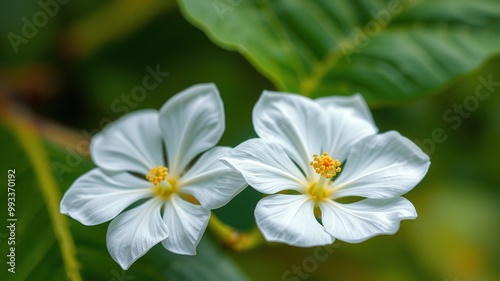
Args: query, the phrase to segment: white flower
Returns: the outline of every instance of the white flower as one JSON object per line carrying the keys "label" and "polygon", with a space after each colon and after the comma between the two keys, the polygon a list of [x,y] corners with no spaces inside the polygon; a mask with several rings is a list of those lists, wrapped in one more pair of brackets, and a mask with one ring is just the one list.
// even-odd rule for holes
{"label": "white flower", "polygon": [[[429,158],[412,142],[395,131],[378,135],[369,110],[361,96],[343,97],[328,97],[315,100],[293,94],[264,92],[253,111],[253,123],[259,138],[244,142],[220,158],[226,164],[241,172],[246,181],[258,191],[270,195],[259,201],[255,210],[256,221],[266,240],[304,247],[331,244],[336,238],[351,243],[360,242],[378,234],[392,234],[398,231],[400,220],[416,218],[417,214],[412,204],[401,196],[419,183],[426,173],[430,164]],[[347,203],[339,199],[347,200],[360,199],[352,203]]]}
{"label": "white flower", "polygon": [[[129,114],[118,120],[92,139],[91,154],[94,163],[98,166],[75,181],[62,199],[60,208],[62,213],[70,216],[86,225],[96,225],[113,219],[108,228],[107,237],[107,247],[114,260],[124,269],[128,268],[131,264],[159,242],[167,249],[173,253],[192,255],[196,253],[196,247],[206,228],[210,215],[210,210],[223,206],[245,187],[246,183],[239,173],[222,164],[217,157],[228,151],[229,147],[214,147],[222,135],[225,127],[223,105],[217,89],[214,84],[203,84],[191,87],[176,95],[166,102],[160,110],[144,110]],[[201,157],[193,163],[194,158],[202,153]]]}

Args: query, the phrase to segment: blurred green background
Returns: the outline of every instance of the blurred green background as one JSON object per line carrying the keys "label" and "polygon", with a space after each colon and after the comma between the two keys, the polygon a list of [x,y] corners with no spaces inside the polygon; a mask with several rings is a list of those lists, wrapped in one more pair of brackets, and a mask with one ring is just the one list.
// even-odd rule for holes
{"label": "blurred green background", "polygon": [[[16,274],[8,273],[7,184],[0,191],[0,280],[201,280],[366,280],[370,281],[427,280],[500,281],[499,166],[500,147],[500,1],[298,1],[217,0],[147,1],[19,1],[0,1],[0,169],[6,179],[8,169],[16,169]],[[396,130],[416,142],[431,158],[431,167],[425,179],[406,196],[414,203],[419,215],[415,221],[403,221],[397,235],[376,237],[359,244],[337,242],[327,249],[305,249],[273,244],[245,252],[236,252],[224,247],[207,231],[195,257],[176,256],[157,246],[125,272],[110,258],[105,246],[106,224],[88,228],[58,213],[58,199],[76,178],[93,167],[87,152],[90,135],[127,112],[145,108],[159,108],[169,97],[192,84],[215,82],[225,103],[226,130],[220,144],[232,146],[256,136],[251,123],[252,107],[264,89],[295,92],[313,97],[360,92],[367,98],[380,131]],[[253,208],[262,195],[248,188],[227,206],[215,211],[223,221],[246,232],[254,226]],[[133,95],[133,88],[142,85],[149,68],[164,73],[157,86],[143,96]],[[325,259],[317,259],[318,250],[327,255]]]}

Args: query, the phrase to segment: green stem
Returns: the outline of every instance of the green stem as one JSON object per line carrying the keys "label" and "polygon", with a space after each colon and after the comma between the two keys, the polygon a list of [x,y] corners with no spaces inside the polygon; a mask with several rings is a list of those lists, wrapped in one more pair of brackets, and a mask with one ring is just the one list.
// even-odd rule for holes
{"label": "green stem", "polygon": [[243,233],[236,230],[232,227],[224,223],[212,212],[208,227],[217,238],[226,246],[236,251],[247,251],[255,248],[265,242],[260,232],[256,226],[251,231],[247,233]]}

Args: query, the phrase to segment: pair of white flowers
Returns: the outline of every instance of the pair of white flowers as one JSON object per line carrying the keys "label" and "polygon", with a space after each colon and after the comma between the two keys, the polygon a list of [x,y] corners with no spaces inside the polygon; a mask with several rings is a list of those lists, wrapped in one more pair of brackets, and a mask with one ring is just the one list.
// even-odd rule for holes
{"label": "pair of white flowers", "polygon": [[[222,207],[249,184],[261,193],[270,194],[259,202],[255,210],[257,225],[267,240],[305,247],[332,244],[336,238],[349,242],[359,242],[376,235],[396,233],[401,220],[416,218],[416,212],[412,204],[401,196],[410,190],[424,177],[430,164],[429,159],[416,145],[396,132],[378,134],[369,110],[361,96],[320,98],[315,100],[293,94],[264,92],[254,108],[253,123],[259,138],[248,140],[234,148],[216,146],[225,128],[223,103],[214,84],[202,84],[188,88],[167,101],[159,111],[144,110],[126,115],[94,137],[91,144],[91,158],[98,167],[83,175],[71,186],[61,201],[61,211],[86,225],[95,225],[111,220],[107,234],[107,247],[113,259],[125,270],[159,241],[169,251],[180,254],[193,255],[209,221],[210,210]],[[352,203],[341,203],[337,200],[344,197],[360,199]]]}

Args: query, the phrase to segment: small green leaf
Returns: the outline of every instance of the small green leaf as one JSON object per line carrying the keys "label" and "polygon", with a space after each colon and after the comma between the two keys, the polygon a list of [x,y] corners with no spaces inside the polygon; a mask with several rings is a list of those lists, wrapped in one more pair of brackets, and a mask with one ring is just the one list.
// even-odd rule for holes
{"label": "small green leaf", "polygon": [[180,6],[185,16],[218,44],[228,49],[239,51],[253,63],[255,67],[271,80],[278,89],[316,97],[336,94],[349,95],[359,91],[372,103],[400,102],[431,94],[445,87],[454,79],[477,68],[489,58],[500,51],[500,5],[494,0],[458,1],[443,0],[363,1],[342,0],[336,1],[322,0],[312,1],[290,0],[263,1],[257,0],[217,0],[213,1],[179,0]]}

